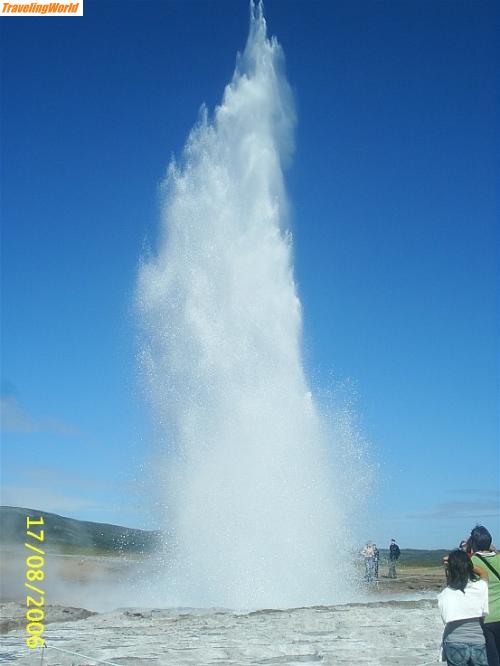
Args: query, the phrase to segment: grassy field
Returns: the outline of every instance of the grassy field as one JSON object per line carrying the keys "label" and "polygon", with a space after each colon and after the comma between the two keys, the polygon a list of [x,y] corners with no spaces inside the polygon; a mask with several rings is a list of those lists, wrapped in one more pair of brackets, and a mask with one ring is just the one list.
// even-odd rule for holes
{"label": "grassy field", "polygon": [[[442,549],[436,550],[402,549],[401,549],[401,556],[397,564],[399,569],[404,569],[410,567],[428,568],[429,567],[441,567],[442,563],[442,559],[450,551]],[[384,550],[380,550],[380,561],[383,562],[387,561],[388,557],[388,551]]]}

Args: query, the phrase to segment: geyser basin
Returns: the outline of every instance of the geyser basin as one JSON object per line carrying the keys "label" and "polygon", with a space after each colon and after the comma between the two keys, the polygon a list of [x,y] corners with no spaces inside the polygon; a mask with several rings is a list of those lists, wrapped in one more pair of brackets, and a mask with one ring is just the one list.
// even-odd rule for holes
{"label": "geyser basin", "polygon": [[167,598],[172,604],[196,606],[269,607],[327,603],[345,598],[350,568],[341,478],[348,472],[335,463],[335,443],[330,440],[305,377],[301,355],[301,308],[294,281],[283,169],[292,156],[295,115],[292,97],[285,75],[283,53],[276,39],[269,39],[261,5],[252,5],[248,41],[221,103],[210,118],[206,110],[188,137],[180,165],[172,162],[168,172],[163,219],[157,253],[143,262],[138,275],[138,304],[144,336],[141,360],[158,422],[164,428],[165,474],[162,490],[168,511],[167,526],[174,554],[166,575]]}

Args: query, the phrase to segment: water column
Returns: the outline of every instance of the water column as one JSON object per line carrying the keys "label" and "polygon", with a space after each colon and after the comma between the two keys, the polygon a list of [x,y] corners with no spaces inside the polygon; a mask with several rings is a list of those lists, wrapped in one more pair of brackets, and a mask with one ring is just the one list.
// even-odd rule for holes
{"label": "water column", "polygon": [[137,299],[142,331],[141,364],[156,418],[164,437],[164,475],[160,493],[168,507],[167,529],[173,554],[164,583],[173,602],[192,606],[273,607],[332,601],[343,584],[347,557],[335,542],[346,547],[343,511],[336,494],[334,471],[327,454],[329,443],[304,373],[301,351],[301,307],[293,275],[291,234],[287,231],[288,207],[282,171],[292,156],[295,115],[292,97],[285,75],[283,52],[275,38],[269,39],[261,5],[251,7],[249,38],[220,104],[210,116],[205,109],[186,142],[181,160],[169,166],[163,215],[157,251],[142,262],[138,276]]}

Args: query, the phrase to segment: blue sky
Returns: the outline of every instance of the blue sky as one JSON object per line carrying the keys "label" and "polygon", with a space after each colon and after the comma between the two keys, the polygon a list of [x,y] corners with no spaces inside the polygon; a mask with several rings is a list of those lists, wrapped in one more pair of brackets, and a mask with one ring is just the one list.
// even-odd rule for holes
{"label": "blue sky", "polygon": [[[304,358],[311,381],[318,391],[340,386],[355,396],[358,422],[378,469],[377,482],[366,510],[367,536],[384,545],[393,535],[406,547],[453,547],[477,521],[486,523],[500,542],[499,516],[497,234],[495,227],[498,175],[498,8],[494,2],[298,1],[267,1],[267,25],[283,46],[298,113],[295,160],[287,175],[295,248],[295,273],[304,310]],[[159,215],[158,188],[172,154],[178,154],[203,102],[211,108],[218,103],[248,34],[247,0],[110,2],[86,0],[84,18],[19,18],[2,22],[3,108],[2,157],[2,403],[2,503],[30,506],[80,518],[157,528],[148,481],[153,435],[136,374],[136,334],[131,302],[137,265],[146,239],[154,239]]]}

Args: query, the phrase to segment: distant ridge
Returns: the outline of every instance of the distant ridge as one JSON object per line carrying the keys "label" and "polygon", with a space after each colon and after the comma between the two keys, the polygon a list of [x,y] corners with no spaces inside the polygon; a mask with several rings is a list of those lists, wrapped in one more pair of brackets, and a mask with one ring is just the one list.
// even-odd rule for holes
{"label": "distant ridge", "polygon": [[[414,566],[422,566],[426,567],[431,566],[442,566],[442,558],[449,553],[449,549],[443,549],[429,550],[421,549],[401,548],[401,556],[398,562],[398,567],[404,567],[405,565]],[[389,549],[379,549],[381,561],[387,560],[389,555]]]}
{"label": "distant ridge", "polygon": [[45,539],[44,543],[46,550],[56,550],[67,553],[101,552],[121,554],[151,552],[161,542],[161,532],[136,529],[111,524],[83,521],[40,510],[18,507],[0,506],[0,538],[3,546],[23,546],[26,539],[26,517],[44,517]]}
{"label": "distant ridge", "polygon": [[[69,554],[90,554],[94,553],[123,555],[149,553],[162,546],[161,531],[150,531],[124,527],[112,524],[83,521],[40,510],[18,507],[0,506],[0,541],[3,546],[24,546],[26,533],[26,516],[37,517],[43,516],[45,520],[45,548],[49,551],[58,551]],[[450,551],[444,549],[432,550],[402,548],[398,566],[441,566],[443,557]],[[388,550],[380,548],[380,558],[382,562],[388,557]]]}

